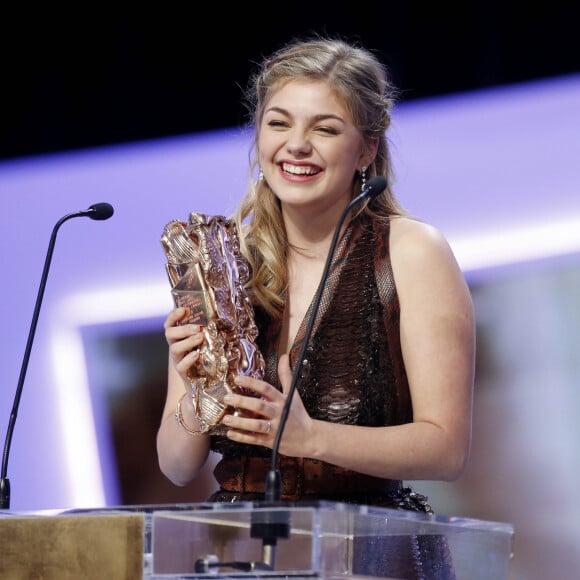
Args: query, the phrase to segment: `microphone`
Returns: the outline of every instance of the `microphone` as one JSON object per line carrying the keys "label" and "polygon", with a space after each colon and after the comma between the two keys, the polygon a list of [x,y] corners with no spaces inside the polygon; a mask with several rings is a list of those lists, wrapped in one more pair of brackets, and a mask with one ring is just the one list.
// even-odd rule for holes
{"label": "microphone", "polygon": [[68,214],[59,219],[53,229],[48,248],[30,328],[12,409],[8,425],[3,454],[0,481],[0,509],[10,509],[10,482],[7,476],[8,461],[12,438],[27,369],[45,288],[58,230],[65,221],[75,217],[88,217],[94,220],[107,220],[115,213],[113,207],[107,202],[92,204],[88,209]]}
{"label": "microphone", "polygon": [[[113,215],[114,211],[113,207],[109,203],[104,202],[98,203],[92,205],[86,210],[77,213],[80,216],[86,216],[94,220],[107,220]],[[61,223],[67,219],[71,217],[76,217],[76,214],[70,214],[61,220]]]}
{"label": "microphone", "polygon": [[[368,181],[362,192],[347,205],[337,223],[319,285],[313,302],[312,311],[296,366],[292,375],[292,380],[272,449],[271,458],[271,467],[266,477],[265,488],[265,502],[273,505],[281,501],[281,475],[280,470],[276,468],[279,446],[289,413],[293,396],[300,375],[303,362],[320,305],[324,288],[327,282],[330,266],[332,262],[343,223],[352,208],[365,199],[371,199],[383,192],[387,184],[386,178],[382,176],[375,176]],[[274,569],[276,544],[278,538],[288,538],[290,534],[290,526],[289,515],[287,511],[267,510],[263,513],[252,513],[251,537],[261,537],[263,541],[263,554],[264,562],[270,569]]]}
{"label": "microphone", "polygon": [[298,360],[292,376],[292,380],[272,449],[271,460],[271,468],[267,475],[265,490],[265,500],[271,502],[275,502],[281,500],[281,475],[276,466],[280,443],[291,406],[292,398],[297,385],[306,351],[309,344],[314,324],[319,310],[324,288],[327,282],[328,275],[342,226],[346,217],[350,212],[352,208],[365,199],[371,199],[383,192],[387,185],[386,178],[382,176],[375,176],[370,179],[361,193],[347,205],[338,221],[318,288],[314,299],[311,316],[308,324]]}

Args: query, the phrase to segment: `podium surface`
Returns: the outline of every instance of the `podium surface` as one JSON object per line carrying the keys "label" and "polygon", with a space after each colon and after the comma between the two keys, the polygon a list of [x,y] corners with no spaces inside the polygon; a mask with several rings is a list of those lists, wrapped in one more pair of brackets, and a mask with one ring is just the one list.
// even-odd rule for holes
{"label": "podium surface", "polygon": [[[311,503],[279,503],[245,502],[232,504],[208,503],[134,506],[21,513],[0,512],[0,543],[4,554],[0,562],[0,577],[8,579],[40,578],[133,579],[159,580],[197,578],[387,578],[406,579],[411,578],[471,580],[509,580],[514,532],[512,524],[357,505],[320,501]],[[439,564],[443,561],[451,564],[451,573]]]}

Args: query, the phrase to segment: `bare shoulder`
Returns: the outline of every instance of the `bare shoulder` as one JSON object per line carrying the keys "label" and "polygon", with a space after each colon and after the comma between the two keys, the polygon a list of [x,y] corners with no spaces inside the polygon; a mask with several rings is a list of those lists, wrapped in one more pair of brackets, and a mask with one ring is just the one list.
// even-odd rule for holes
{"label": "bare shoulder", "polygon": [[391,224],[390,247],[392,256],[396,259],[400,257],[407,259],[412,258],[421,259],[422,256],[431,258],[440,253],[447,254],[452,251],[448,242],[442,232],[432,225],[420,221],[412,218],[402,217],[398,217],[391,220]]}
{"label": "bare shoulder", "polygon": [[452,285],[463,282],[463,277],[453,252],[448,241],[441,231],[432,225],[407,217],[392,218],[391,225],[390,250],[394,276],[398,285],[405,286],[423,280],[432,284]]}

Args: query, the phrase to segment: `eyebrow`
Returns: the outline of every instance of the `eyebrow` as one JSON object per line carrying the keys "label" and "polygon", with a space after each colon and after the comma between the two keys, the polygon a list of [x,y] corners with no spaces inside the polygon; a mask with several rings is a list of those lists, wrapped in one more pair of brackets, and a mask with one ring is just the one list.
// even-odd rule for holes
{"label": "eyebrow", "polygon": [[[346,121],[342,117],[329,113],[324,113],[322,114],[315,115],[311,118],[314,122],[318,122],[330,119],[336,120],[344,124]],[[267,109],[264,114],[271,112],[276,112],[284,115],[289,117],[293,117],[288,110],[280,107],[272,107]]]}

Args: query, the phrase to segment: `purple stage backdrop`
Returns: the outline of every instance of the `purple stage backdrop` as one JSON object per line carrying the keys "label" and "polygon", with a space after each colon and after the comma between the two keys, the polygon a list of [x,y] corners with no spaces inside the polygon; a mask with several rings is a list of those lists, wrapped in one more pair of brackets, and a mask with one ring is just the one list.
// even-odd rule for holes
{"label": "purple stage backdrop", "polygon": [[[13,510],[85,507],[175,500],[156,473],[154,435],[164,395],[165,354],[161,325],[171,302],[159,237],[167,221],[187,218],[190,211],[230,215],[248,180],[249,133],[234,127],[225,131],[0,162],[2,292],[1,297],[0,434],[4,440],[51,230],[60,217],[104,200],[115,207],[114,217],[102,222],[79,218],[64,223],[58,237],[16,425],[9,465]],[[516,577],[529,578],[551,562],[540,546],[552,545],[553,560],[564,570],[580,569],[575,543],[580,537],[580,504],[574,499],[580,484],[579,447],[580,369],[580,76],[575,76],[404,104],[396,107],[391,137],[397,173],[396,192],[407,209],[445,232],[472,287],[478,316],[479,351],[474,433],[474,460],[463,481],[451,484],[418,483],[441,513],[515,523],[520,555]],[[196,502],[206,488],[189,491]],[[144,409],[145,392],[156,404]]]}

